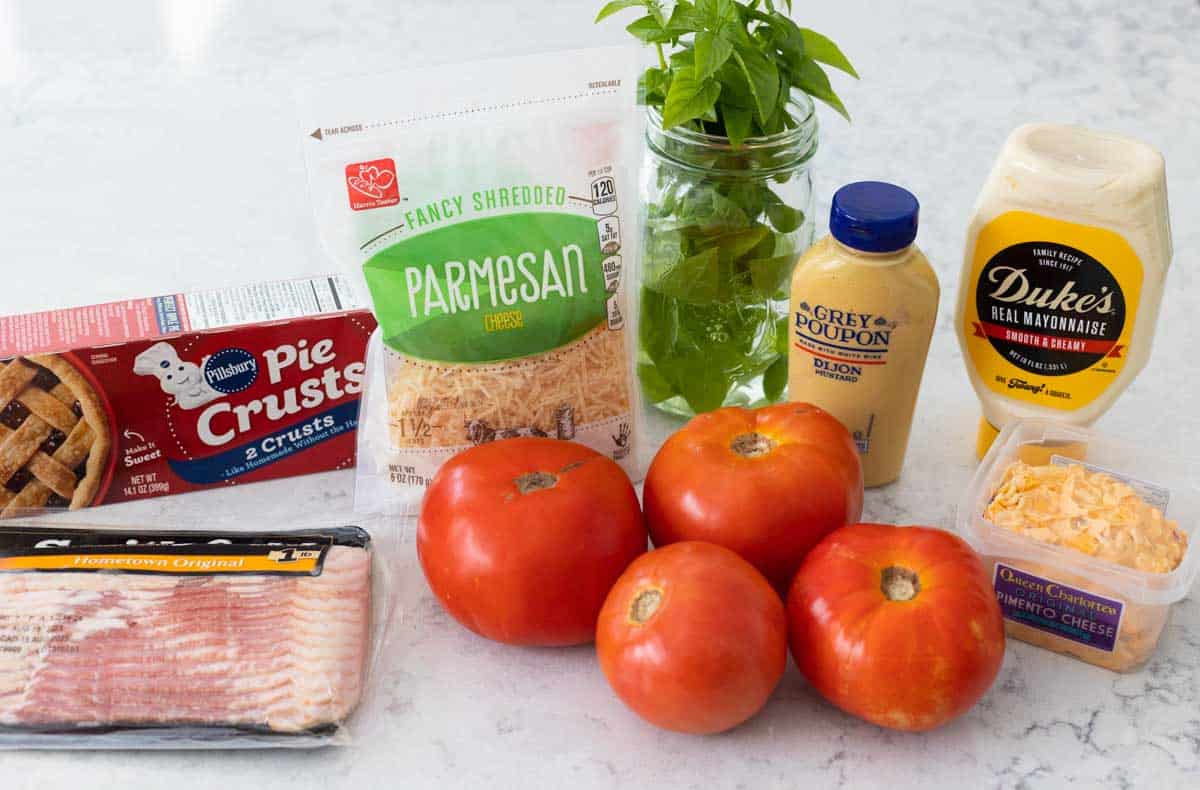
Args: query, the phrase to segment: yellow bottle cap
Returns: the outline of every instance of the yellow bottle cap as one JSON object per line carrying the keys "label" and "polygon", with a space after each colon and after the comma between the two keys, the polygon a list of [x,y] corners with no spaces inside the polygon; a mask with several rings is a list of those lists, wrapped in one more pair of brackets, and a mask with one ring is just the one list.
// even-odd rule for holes
{"label": "yellow bottle cap", "polygon": [[985,418],[981,418],[980,423],[977,440],[976,452],[979,459],[984,457],[999,434],[999,429],[994,426]]}

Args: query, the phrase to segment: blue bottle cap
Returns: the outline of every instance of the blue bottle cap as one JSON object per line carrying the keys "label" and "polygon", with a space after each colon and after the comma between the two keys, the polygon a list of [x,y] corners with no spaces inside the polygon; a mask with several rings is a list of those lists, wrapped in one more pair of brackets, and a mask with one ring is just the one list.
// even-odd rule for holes
{"label": "blue bottle cap", "polygon": [[919,213],[919,203],[914,195],[900,187],[886,182],[864,181],[846,185],[837,191],[832,201],[830,229],[835,239],[849,247],[866,252],[883,253],[899,251],[911,245],[917,236]]}

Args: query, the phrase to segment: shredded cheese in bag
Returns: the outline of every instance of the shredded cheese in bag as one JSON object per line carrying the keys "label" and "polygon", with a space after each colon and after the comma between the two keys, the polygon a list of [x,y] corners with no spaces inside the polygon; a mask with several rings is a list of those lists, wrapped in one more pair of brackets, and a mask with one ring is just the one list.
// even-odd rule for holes
{"label": "shredded cheese in bag", "polygon": [[[319,86],[300,93],[311,188],[323,242],[344,266],[365,282],[380,329],[371,358],[382,361],[382,370],[368,371],[386,390],[383,420],[371,414],[373,399],[368,397],[360,423],[359,476],[376,467],[392,484],[417,495],[446,459],[470,446],[515,436],[541,436],[578,441],[614,459],[636,478],[638,426],[626,289],[637,248],[635,166],[639,152],[636,49],[620,47],[464,64]],[[387,447],[363,463],[366,432],[385,432]]]}

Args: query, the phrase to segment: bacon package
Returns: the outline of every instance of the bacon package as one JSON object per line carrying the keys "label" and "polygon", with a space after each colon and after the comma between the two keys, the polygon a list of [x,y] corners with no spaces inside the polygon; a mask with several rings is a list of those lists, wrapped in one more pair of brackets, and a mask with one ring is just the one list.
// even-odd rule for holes
{"label": "bacon package", "polygon": [[0,747],[209,748],[324,745],[342,740],[344,726],[364,697],[369,668],[387,612],[373,605],[373,540],[363,528],[343,527],[284,532],[138,531],[7,526],[0,529]]}
{"label": "bacon package", "polygon": [[276,282],[0,318],[0,517],[131,500],[352,467],[366,344],[376,322],[343,277],[330,277]]}

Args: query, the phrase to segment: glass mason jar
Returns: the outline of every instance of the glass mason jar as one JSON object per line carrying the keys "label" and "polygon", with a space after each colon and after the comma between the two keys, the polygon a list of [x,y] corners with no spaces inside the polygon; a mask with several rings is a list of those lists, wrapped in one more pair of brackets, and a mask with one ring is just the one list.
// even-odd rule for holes
{"label": "glass mason jar", "polygon": [[748,139],[737,149],[725,138],[681,128],[663,130],[658,109],[648,108],[647,149],[642,182],[644,243],[639,282],[638,329],[638,372],[645,400],[663,411],[685,417],[727,405],[758,406],[784,399],[787,381],[788,333],[788,287],[795,262],[814,240],[813,199],[809,166],[817,148],[817,118],[811,98],[797,91],[790,103],[796,126],[773,136]]}

